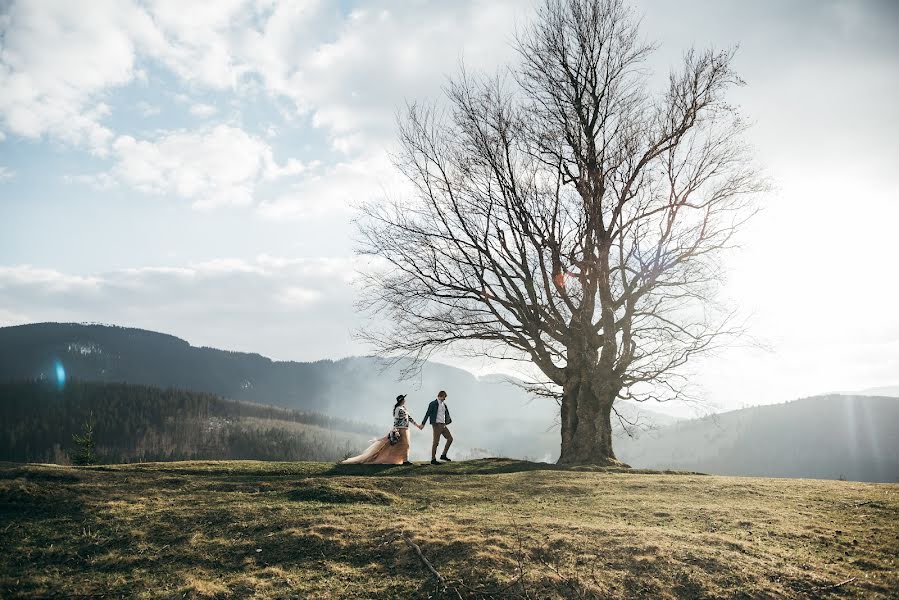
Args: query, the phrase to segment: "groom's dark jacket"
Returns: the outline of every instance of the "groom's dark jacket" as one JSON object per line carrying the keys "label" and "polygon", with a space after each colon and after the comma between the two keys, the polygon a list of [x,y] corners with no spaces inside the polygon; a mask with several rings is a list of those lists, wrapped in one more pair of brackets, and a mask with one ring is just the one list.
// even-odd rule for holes
{"label": "groom's dark jacket", "polygon": [[[436,399],[429,404],[426,414],[422,420],[423,425],[429,422],[431,425],[435,424],[438,410],[438,400]],[[449,425],[452,421],[450,415],[448,406],[444,405],[445,413],[445,425]]]}

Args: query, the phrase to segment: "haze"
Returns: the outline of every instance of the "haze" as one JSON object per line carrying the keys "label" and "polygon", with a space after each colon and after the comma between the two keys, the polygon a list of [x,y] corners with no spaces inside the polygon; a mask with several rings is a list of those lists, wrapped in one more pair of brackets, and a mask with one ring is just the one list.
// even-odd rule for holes
{"label": "haze", "polygon": [[[394,135],[394,112],[405,100],[435,98],[462,58],[469,68],[491,72],[514,57],[510,43],[517,23],[529,18],[531,3],[488,1],[398,5],[388,2],[224,2],[186,11],[177,2],[2,3],[0,22],[0,326],[43,321],[99,321],[171,333],[198,345],[262,353],[273,358],[308,361],[369,353],[350,334],[360,321],[354,310],[353,203],[405,190],[388,158]],[[659,81],[689,46],[741,46],[735,64],[747,84],[733,99],[756,124],[750,133],[758,158],[777,187],[740,240],[743,249],[729,257],[728,295],[746,312],[751,336],[768,347],[737,347],[691,367],[696,383],[714,411],[782,401],[823,392],[895,385],[899,379],[899,316],[893,308],[899,288],[894,273],[895,225],[899,220],[899,115],[893,106],[899,93],[899,5],[891,1],[643,2],[636,3],[644,16],[643,35],[661,44],[650,65]],[[443,356],[439,359],[485,375],[504,366]]]}

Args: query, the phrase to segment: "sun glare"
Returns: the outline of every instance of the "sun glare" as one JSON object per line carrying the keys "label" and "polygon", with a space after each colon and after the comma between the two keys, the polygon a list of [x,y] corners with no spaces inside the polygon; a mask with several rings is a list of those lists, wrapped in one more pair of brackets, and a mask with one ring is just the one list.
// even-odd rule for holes
{"label": "sun glare", "polygon": [[55,363],[55,371],[56,381],[59,388],[63,388],[65,386],[66,378],[66,372],[64,366],[58,359]]}

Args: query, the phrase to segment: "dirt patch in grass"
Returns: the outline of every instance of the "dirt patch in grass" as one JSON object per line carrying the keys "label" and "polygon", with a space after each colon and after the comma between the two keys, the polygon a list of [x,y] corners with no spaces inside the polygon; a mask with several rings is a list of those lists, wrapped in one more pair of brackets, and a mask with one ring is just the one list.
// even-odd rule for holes
{"label": "dirt patch in grass", "polygon": [[293,501],[310,501],[337,504],[357,503],[386,505],[399,502],[400,498],[394,494],[370,487],[356,484],[347,484],[326,480],[311,479],[299,482],[299,487],[287,492],[287,497]]}

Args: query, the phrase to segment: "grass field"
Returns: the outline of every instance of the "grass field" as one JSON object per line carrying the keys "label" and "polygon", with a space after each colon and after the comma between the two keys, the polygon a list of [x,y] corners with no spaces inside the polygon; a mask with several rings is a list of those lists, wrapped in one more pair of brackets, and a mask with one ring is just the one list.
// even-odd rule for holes
{"label": "grass field", "polygon": [[[899,593],[899,485],[831,481],[739,478],[602,470],[563,470],[547,465],[492,459],[435,466],[395,467],[344,467],[320,463],[204,462],[159,463],[79,468],[0,463],[0,598],[86,597],[423,598],[667,598],[896,597]],[[447,582],[441,587],[414,550],[413,543]]]}

